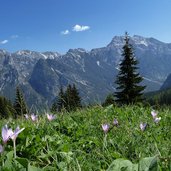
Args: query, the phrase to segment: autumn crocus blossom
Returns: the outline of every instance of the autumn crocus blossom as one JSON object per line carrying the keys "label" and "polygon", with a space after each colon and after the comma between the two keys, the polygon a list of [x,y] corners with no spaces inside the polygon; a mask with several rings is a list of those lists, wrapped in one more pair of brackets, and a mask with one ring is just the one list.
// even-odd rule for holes
{"label": "autumn crocus blossom", "polygon": [[161,117],[157,117],[158,112],[157,114],[157,112],[153,110],[151,113],[151,114],[153,118],[155,123],[158,123],[161,119]]}
{"label": "autumn crocus blossom", "polygon": [[15,141],[19,133],[23,131],[25,128],[20,129],[19,126],[14,130],[14,133],[12,130],[12,135],[11,133],[10,138],[14,141]]}
{"label": "autumn crocus blossom", "polygon": [[158,123],[161,119],[161,117],[156,117],[154,120],[155,123]]}
{"label": "autumn crocus blossom", "polygon": [[[7,125],[5,125],[2,129],[2,138],[4,143],[5,143],[11,138],[13,142],[14,150],[14,158],[16,158],[16,139],[19,133],[23,131],[25,128],[20,129],[19,126],[14,130],[14,133],[10,127],[9,129]],[[3,148],[0,144],[0,154],[1,152],[2,150],[3,152]]]}
{"label": "autumn crocus blossom", "polygon": [[147,125],[146,123],[140,123],[140,128],[143,132],[144,131]]}
{"label": "autumn crocus blossom", "polygon": [[154,120],[157,116],[157,112],[153,110],[152,112],[151,110],[151,114]]}
{"label": "autumn crocus blossom", "polygon": [[31,113],[31,118],[33,122],[34,120],[34,122],[38,120],[38,116],[33,113],[32,115]]}
{"label": "autumn crocus blossom", "polygon": [[50,114],[46,114],[48,120],[51,121],[55,119],[57,117],[54,115]]}
{"label": "autumn crocus blossom", "polygon": [[27,114],[26,114],[23,116],[27,119],[29,119],[29,115]]}
{"label": "autumn crocus blossom", "polygon": [[10,138],[13,133],[12,129],[10,128],[9,130],[7,125],[5,125],[2,129],[2,137],[3,143],[7,143],[7,142]]}
{"label": "autumn crocus blossom", "polygon": [[106,133],[108,132],[110,127],[109,124],[102,124],[102,128],[105,134]]}
{"label": "autumn crocus blossom", "polygon": [[118,126],[119,123],[117,119],[114,119],[113,124],[114,126]]}

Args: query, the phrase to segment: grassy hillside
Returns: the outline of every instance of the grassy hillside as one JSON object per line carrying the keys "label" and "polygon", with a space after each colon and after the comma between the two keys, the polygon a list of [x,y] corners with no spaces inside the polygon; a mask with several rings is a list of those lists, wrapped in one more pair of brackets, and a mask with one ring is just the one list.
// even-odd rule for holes
{"label": "grassy hillside", "polygon": [[[21,118],[17,120],[9,119],[0,121],[0,126],[2,127],[6,124],[13,129],[20,125],[20,128],[25,128],[19,135],[16,140],[17,154],[17,158],[13,159],[13,144],[11,140],[7,142],[1,155],[0,160],[1,170],[24,170],[20,168],[26,168],[29,170],[38,170],[38,168],[46,170],[64,170],[68,171],[79,170],[87,171],[92,170],[121,170],[118,163],[123,163],[124,166],[128,166],[125,171],[129,171],[130,166],[134,171],[138,170],[138,165],[133,169],[133,163],[139,163],[139,170],[143,170],[146,164],[156,170],[158,166],[162,170],[167,170],[171,169],[171,145],[170,141],[171,133],[171,111],[168,109],[162,109],[158,112],[158,116],[162,119],[157,123],[155,123],[151,115],[152,109],[139,106],[121,107],[114,107],[110,106],[106,108],[102,108],[100,105],[95,107],[86,109],[71,113],[66,113],[58,114],[55,120],[51,121],[48,121],[45,115],[39,116],[38,121],[34,122],[30,119]],[[106,123],[110,124],[110,130],[105,134],[101,125]],[[147,126],[143,132],[140,128],[140,122],[147,123]],[[117,119],[119,123],[115,127],[112,120]],[[146,157],[155,157],[149,159],[141,160]]]}

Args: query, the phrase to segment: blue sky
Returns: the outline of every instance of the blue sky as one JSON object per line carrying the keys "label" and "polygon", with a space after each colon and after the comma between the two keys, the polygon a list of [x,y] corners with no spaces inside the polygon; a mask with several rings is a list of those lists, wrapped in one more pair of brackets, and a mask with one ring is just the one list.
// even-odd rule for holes
{"label": "blue sky", "polygon": [[78,48],[80,47],[89,50],[93,48],[106,46],[115,35],[124,35],[125,31],[128,31],[130,35],[141,35],[147,37],[153,37],[165,42],[171,43],[171,0],[93,0],[0,0],[0,49],[5,49],[8,51],[13,52],[19,50],[26,49],[38,51],[56,51],[64,54],[69,48]]}

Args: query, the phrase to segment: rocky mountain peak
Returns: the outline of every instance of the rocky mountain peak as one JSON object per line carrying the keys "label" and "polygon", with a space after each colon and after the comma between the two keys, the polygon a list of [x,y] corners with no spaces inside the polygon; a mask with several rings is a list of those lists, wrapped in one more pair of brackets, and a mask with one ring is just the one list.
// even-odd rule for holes
{"label": "rocky mountain peak", "polygon": [[123,46],[125,42],[124,40],[124,36],[114,36],[114,37],[110,43],[109,42],[108,47],[115,46],[115,47],[118,46]]}
{"label": "rocky mountain peak", "polygon": [[[15,95],[15,88],[17,84],[22,85],[22,87],[30,105],[37,99],[37,103],[42,104],[46,101],[50,102],[58,93],[60,85],[67,86],[68,83],[75,83],[79,89],[84,101],[102,99],[110,92],[114,92],[115,85],[114,84],[114,80],[118,71],[118,65],[121,59],[122,49],[124,43],[124,36],[115,36],[107,47],[93,49],[89,52],[82,48],[70,49],[64,56],[56,52],[41,52],[43,53],[27,50],[23,50],[13,53],[6,52],[5,50],[0,50],[0,83],[1,95],[4,95],[10,98]],[[130,38],[130,42],[133,46],[136,54],[139,60],[139,69],[140,73],[144,78],[144,85],[147,85],[147,91],[158,90],[170,72],[171,54],[171,44],[161,42],[153,38],[145,38],[141,36],[135,35]]]}

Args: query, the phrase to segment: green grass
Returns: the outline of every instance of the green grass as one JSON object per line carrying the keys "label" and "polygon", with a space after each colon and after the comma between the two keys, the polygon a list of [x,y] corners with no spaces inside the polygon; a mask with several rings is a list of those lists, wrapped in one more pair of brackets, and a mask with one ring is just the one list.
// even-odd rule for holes
{"label": "green grass", "polygon": [[[122,158],[129,160],[133,163],[138,163],[143,158],[156,156],[159,168],[162,170],[167,170],[171,169],[171,110],[165,109],[158,110],[158,116],[161,117],[161,121],[157,125],[153,120],[150,107],[132,106],[126,107],[114,107],[110,106],[103,109],[100,105],[95,107],[89,108],[70,113],[57,114],[56,120],[49,122],[44,115],[39,117],[39,121],[35,123],[30,120],[26,120],[24,117],[17,120],[12,119],[2,120],[0,122],[1,127],[6,124],[13,129],[18,125],[25,130],[19,134],[16,141],[18,158],[14,161],[13,156],[13,145],[11,140],[5,145],[5,150],[1,155],[0,160],[1,170],[21,170],[21,168],[26,168],[32,170],[39,168],[46,170],[68,170],[66,171],[81,170],[86,171],[107,170],[113,161],[117,159]],[[101,126],[104,123],[109,123],[111,128],[107,134],[104,133]],[[139,126],[141,121],[148,124],[145,131],[141,131]],[[119,126],[113,126],[113,118],[117,118],[119,122]]]}

